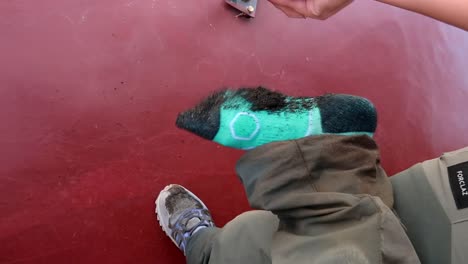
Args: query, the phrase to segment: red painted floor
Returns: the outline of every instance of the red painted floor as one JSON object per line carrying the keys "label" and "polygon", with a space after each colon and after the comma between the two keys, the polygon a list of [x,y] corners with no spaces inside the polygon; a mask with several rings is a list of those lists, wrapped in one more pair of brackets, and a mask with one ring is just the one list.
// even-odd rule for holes
{"label": "red painted floor", "polygon": [[295,95],[315,95],[327,92],[350,93],[366,96],[375,102],[381,114],[377,138],[381,146],[384,165],[391,175],[417,162],[468,145],[466,109],[468,98],[468,33],[411,13],[368,1],[359,1],[326,22],[288,19],[264,0],[259,4],[257,18],[247,21],[238,18],[220,1],[112,0],[45,0],[39,1],[11,0],[0,3],[0,263],[184,263],[183,257],[155,223],[154,198],[167,183],[181,183],[200,195],[212,209],[216,222],[221,225],[248,208],[241,186],[235,175],[234,165],[241,152],[220,147],[179,130],[174,125],[176,114],[218,87],[262,84]]}

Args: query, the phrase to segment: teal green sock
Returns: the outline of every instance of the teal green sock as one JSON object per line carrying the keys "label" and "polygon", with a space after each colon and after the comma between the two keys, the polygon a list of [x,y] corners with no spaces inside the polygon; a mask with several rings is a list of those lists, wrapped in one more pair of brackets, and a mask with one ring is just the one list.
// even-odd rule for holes
{"label": "teal green sock", "polygon": [[376,128],[377,118],[375,109],[371,102],[364,98],[350,95],[326,95],[312,98],[300,97],[290,97],[261,87],[252,89],[244,88],[236,90],[224,90],[211,95],[193,108],[179,114],[176,124],[180,127],[207,139],[212,140],[222,145],[242,149],[249,149],[276,141],[292,140],[312,135],[331,134],[353,135],[362,134],[372,136]]}

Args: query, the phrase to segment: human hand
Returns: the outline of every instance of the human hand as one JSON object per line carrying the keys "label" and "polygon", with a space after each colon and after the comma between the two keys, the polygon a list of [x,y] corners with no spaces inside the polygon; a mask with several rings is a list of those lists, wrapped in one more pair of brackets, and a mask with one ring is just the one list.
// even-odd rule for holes
{"label": "human hand", "polygon": [[273,5],[285,13],[288,17],[297,18],[311,18],[324,20],[333,15],[354,1],[352,0],[269,0]]}

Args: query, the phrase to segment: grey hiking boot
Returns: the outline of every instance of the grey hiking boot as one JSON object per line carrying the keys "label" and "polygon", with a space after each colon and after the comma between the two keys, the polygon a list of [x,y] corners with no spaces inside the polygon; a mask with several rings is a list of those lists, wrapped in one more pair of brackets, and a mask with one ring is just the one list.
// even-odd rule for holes
{"label": "grey hiking boot", "polygon": [[163,189],[156,200],[156,211],[157,217],[162,228],[175,244],[185,253],[187,242],[191,236],[200,230],[209,227],[215,227],[210,213],[204,203],[190,191],[179,185],[171,184]]}

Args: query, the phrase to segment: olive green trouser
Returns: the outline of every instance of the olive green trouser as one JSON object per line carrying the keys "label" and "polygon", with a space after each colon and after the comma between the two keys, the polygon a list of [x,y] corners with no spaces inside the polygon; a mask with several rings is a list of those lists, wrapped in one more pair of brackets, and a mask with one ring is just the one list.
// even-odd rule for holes
{"label": "olive green trouser", "polygon": [[271,263],[270,256],[270,248],[273,235],[278,227],[278,222],[277,217],[268,211],[259,210],[257,211],[252,211],[241,214],[221,228],[207,228],[195,234],[189,241],[187,249],[187,264],[223,263],[230,264],[238,263],[255,264]]}
{"label": "olive green trouser", "polygon": [[[449,182],[448,167],[468,161],[468,148],[457,152],[446,154],[439,159],[431,160],[415,166],[391,178],[394,187],[395,199],[395,209],[408,229],[408,233],[423,264],[441,263],[456,264],[466,263],[468,256],[468,247],[462,243],[468,236],[467,220],[468,216],[466,209],[457,209]],[[188,264],[221,263],[271,263],[271,256],[272,240],[279,227],[278,212],[270,212],[267,204],[266,210],[252,211],[240,215],[227,224],[222,228],[207,228],[195,234],[189,241],[187,249],[187,260]],[[365,163],[359,161],[368,157],[357,154],[360,158],[356,160],[346,156],[342,161],[339,156],[347,153],[333,153],[340,162],[345,160],[358,165],[352,168],[365,167]],[[288,173],[280,175],[285,186],[294,185],[295,177],[287,178]],[[280,196],[284,189],[290,192],[295,188],[281,188],[268,193],[273,197]],[[320,168],[327,171],[335,169],[333,163],[318,159],[316,163],[324,163],[330,167]],[[250,186],[245,178],[240,175],[248,196]],[[252,171],[252,176],[257,176],[256,166],[251,166],[246,169]],[[368,152],[367,148],[360,145],[354,151]],[[380,193],[370,195],[380,195],[384,201],[388,200],[385,193]],[[369,168],[365,168],[358,173],[368,173]],[[454,168],[464,172],[466,166]],[[285,151],[280,151],[283,157],[289,154]],[[271,155],[279,155],[278,152],[271,151]],[[457,184],[461,184],[458,172]],[[328,151],[325,147],[319,151]],[[382,169],[377,164],[377,171]],[[254,198],[249,197],[250,204]],[[272,164],[265,164],[266,168]],[[310,263],[315,263],[312,258]],[[258,208],[258,204],[253,205]]]}

